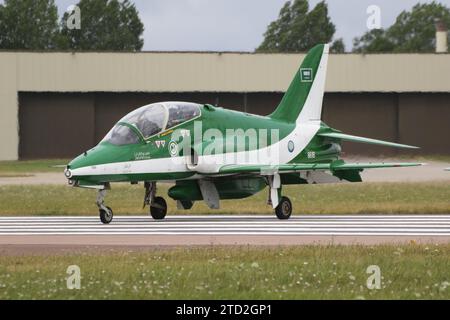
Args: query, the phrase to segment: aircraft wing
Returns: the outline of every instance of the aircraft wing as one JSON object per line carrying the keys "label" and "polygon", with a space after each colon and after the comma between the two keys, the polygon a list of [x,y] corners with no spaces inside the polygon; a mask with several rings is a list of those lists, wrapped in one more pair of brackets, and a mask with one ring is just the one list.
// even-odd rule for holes
{"label": "aircraft wing", "polygon": [[418,149],[419,147],[408,145],[390,142],[385,141],[381,140],[362,137],[351,135],[346,134],[338,132],[325,132],[323,133],[318,133],[319,136],[327,137],[330,138],[337,139],[354,142],[373,144],[394,147],[403,148],[414,149]]}
{"label": "aircraft wing", "polygon": [[331,167],[332,170],[360,170],[378,168],[403,167],[405,167],[420,166],[425,165],[422,163],[406,163],[402,162],[390,163],[372,163],[368,162],[370,163],[345,163],[333,165]]}
{"label": "aircraft wing", "polygon": [[276,165],[273,166],[269,165],[226,165],[221,167],[219,171],[220,174],[229,174],[252,173],[258,173],[264,175],[264,173],[277,172],[290,172],[313,171],[337,171],[352,170],[361,171],[365,169],[399,167],[403,167],[420,166],[424,164],[420,163],[404,163],[400,162],[392,163],[346,163],[340,159],[331,163],[320,164],[313,164],[299,163]]}

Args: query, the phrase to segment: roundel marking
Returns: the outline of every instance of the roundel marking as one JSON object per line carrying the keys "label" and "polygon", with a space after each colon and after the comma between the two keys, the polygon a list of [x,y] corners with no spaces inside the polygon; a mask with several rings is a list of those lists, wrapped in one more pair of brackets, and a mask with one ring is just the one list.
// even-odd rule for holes
{"label": "roundel marking", "polygon": [[294,150],[294,143],[291,139],[288,143],[288,151],[292,153]]}
{"label": "roundel marking", "polygon": [[169,152],[171,156],[176,156],[178,153],[178,144],[174,141],[173,140],[169,142],[168,146]]}

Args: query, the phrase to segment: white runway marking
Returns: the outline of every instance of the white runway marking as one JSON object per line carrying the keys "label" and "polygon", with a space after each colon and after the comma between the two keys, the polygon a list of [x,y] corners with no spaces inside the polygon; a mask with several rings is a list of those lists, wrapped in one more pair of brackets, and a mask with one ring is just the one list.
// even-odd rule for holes
{"label": "white runway marking", "polygon": [[147,216],[116,216],[110,225],[104,225],[100,222],[98,217],[91,216],[77,217],[0,217],[0,236],[16,235],[291,235],[318,235],[393,236],[450,236],[450,215],[357,215],[345,216],[310,215],[306,216],[294,216],[287,220],[280,220],[272,216],[169,216],[164,220],[158,222]]}

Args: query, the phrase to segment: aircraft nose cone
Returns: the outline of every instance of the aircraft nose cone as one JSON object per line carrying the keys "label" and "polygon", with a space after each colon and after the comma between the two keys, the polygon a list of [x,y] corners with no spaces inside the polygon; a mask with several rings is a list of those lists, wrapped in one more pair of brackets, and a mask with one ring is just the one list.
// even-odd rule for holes
{"label": "aircraft nose cone", "polygon": [[64,174],[66,178],[70,179],[72,177],[72,173],[69,167],[66,167],[65,171],[64,169]]}

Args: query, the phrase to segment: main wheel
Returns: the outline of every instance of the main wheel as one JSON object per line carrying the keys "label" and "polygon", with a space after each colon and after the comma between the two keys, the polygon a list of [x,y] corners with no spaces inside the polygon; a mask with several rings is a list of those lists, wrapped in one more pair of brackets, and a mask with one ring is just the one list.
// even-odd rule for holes
{"label": "main wheel", "polygon": [[275,209],[276,216],[280,219],[289,219],[291,215],[292,211],[292,205],[290,200],[289,199],[289,198],[282,196],[278,205]]}
{"label": "main wheel", "polygon": [[105,207],[108,209],[107,211],[102,209],[99,210],[100,219],[103,224],[108,224],[112,221],[113,217],[113,212],[111,208],[109,207]]}
{"label": "main wheel", "polygon": [[152,217],[156,220],[160,220],[165,218],[167,211],[167,204],[164,198],[160,197],[155,197],[151,206],[150,207],[150,213]]}

